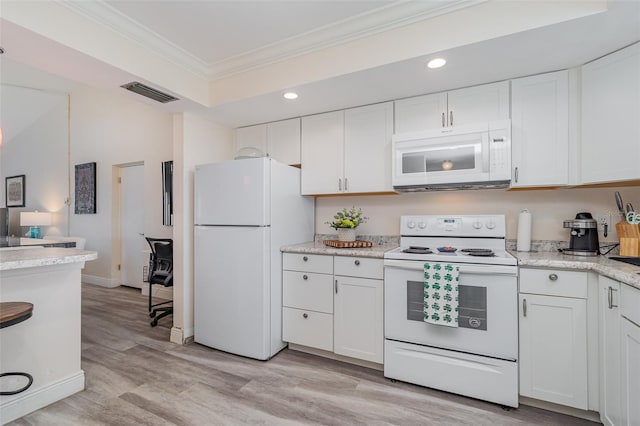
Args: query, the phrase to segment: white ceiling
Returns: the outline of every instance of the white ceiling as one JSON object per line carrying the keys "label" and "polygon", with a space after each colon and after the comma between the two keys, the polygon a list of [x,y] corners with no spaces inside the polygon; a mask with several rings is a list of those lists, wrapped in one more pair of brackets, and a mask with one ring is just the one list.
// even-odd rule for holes
{"label": "white ceiling", "polygon": [[142,26],[154,32],[161,37],[194,56],[209,66],[290,38],[342,21],[384,6],[394,2],[394,0],[359,0],[355,1],[343,0],[322,0],[282,1],[276,0],[206,1],[179,0],[151,2],[147,0],[134,0],[122,1],[106,0],[107,4]]}
{"label": "white ceiling", "polygon": [[[91,72],[84,75],[102,80],[92,83],[90,79],[82,82],[102,87],[112,85],[115,92],[170,111],[195,110],[206,113],[212,120],[236,127],[439,91],[576,66],[640,40],[640,0],[613,0],[609,11],[562,23],[515,34],[438,53],[448,59],[448,64],[440,70],[428,70],[423,66],[427,58],[416,58],[294,87],[301,97],[293,102],[282,99],[280,91],[210,108],[201,107],[191,102],[178,101],[163,106],[119,89],[115,75],[122,80],[127,73],[104,64],[101,72],[99,62],[91,58]],[[376,22],[382,29],[384,22],[370,19],[374,15],[396,21],[412,18],[391,13],[408,5],[419,6],[423,12],[437,9],[471,6],[484,0],[408,1],[325,1],[315,0],[283,1],[246,1],[134,0],[122,1],[108,0],[104,2],[84,1],[66,2],[91,14],[105,16],[105,7],[111,14],[111,21],[139,29],[173,46],[178,54],[214,71],[224,70],[223,63],[238,63],[238,58],[246,59],[262,52],[283,52],[282,46],[300,46],[301,40],[312,40],[312,35],[341,26],[345,28],[364,28],[358,22]],[[25,86],[42,87],[35,76],[31,83],[21,81]],[[8,66],[3,65],[0,81],[6,82]],[[53,51],[50,43],[42,53],[43,57],[50,56]],[[66,77],[80,79],[70,70]],[[88,10],[100,6],[99,12]]]}

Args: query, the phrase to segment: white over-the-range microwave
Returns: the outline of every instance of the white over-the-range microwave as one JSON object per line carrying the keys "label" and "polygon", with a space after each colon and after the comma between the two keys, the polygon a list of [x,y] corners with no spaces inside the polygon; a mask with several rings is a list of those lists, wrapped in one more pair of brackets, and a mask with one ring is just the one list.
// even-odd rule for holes
{"label": "white over-the-range microwave", "polygon": [[395,134],[392,139],[392,182],[394,190],[402,192],[432,190],[506,187],[510,184],[511,170],[511,124],[509,120],[502,120],[479,125],[460,126],[452,128],[405,134]]}

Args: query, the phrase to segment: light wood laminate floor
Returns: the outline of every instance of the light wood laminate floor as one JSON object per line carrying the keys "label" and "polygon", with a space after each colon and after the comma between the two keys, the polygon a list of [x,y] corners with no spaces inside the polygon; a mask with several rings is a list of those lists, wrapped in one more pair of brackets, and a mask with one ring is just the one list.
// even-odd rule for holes
{"label": "light wood laminate floor", "polygon": [[11,425],[240,425],[245,424],[288,425],[311,424],[342,425],[595,425],[590,422],[526,406],[507,412],[497,405],[408,384],[386,380],[381,372],[286,349],[268,362],[256,361],[217,351],[197,344],[179,345],[168,343],[172,318],[164,318],[156,328],[151,328],[146,310],[146,298],[136,290],[123,287],[112,289],[83,284],[82,305],[82,366],[86,376],[86,390],[14,421]]}

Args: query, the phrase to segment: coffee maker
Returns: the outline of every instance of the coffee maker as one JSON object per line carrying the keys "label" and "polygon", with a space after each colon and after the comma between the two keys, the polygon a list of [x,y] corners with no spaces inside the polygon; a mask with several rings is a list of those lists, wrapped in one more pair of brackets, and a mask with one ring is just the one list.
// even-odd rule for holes
{"label": "coffee maker", "polygon": [[597,226],[597,221],[592,217],[591,213],[585,212],[581,212],[576,215],[575,219],[563,221],[563,227],[571,229],[570,235],[569,248],[562,250],[565,254],[585,256],[597,256],[599,253],[599,244]]}

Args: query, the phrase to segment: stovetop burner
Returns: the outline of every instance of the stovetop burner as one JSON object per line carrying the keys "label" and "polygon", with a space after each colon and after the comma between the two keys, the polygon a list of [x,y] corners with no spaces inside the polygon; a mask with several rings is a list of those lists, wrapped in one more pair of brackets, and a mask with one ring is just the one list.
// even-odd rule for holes
{"label": "stovetop burner", "polygon": [[409,248],[402,250],[403,253],[420,254],[431,254],[433,253],[431,249],[427,247],[415,246],[410,246]]}
{"label": "stovetop burner", "polygon": [[497,255],[490,249],[475,248],[472,248],[468,249],[463,249],[460,251],[470,256],[487,257],[494,257]]}

